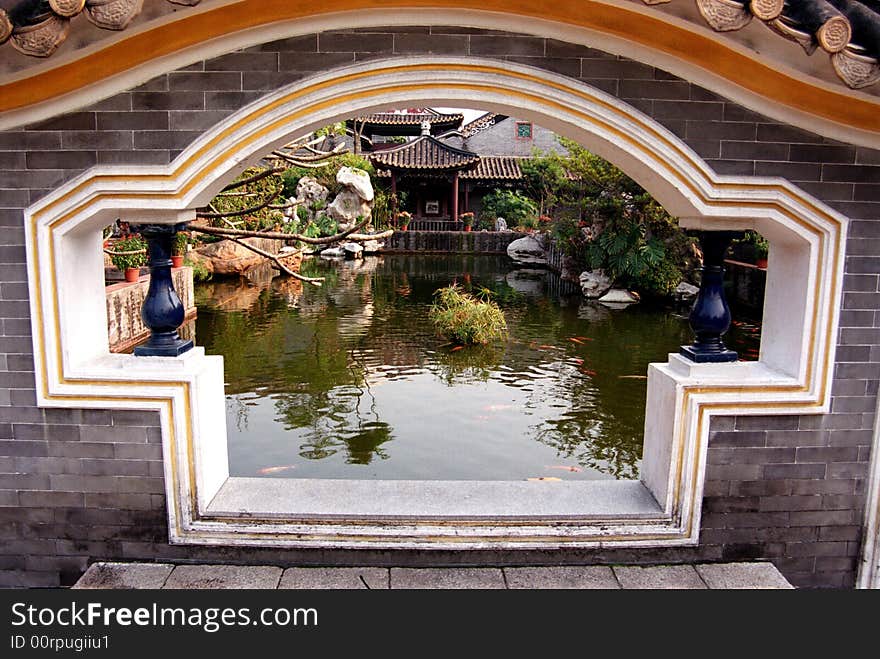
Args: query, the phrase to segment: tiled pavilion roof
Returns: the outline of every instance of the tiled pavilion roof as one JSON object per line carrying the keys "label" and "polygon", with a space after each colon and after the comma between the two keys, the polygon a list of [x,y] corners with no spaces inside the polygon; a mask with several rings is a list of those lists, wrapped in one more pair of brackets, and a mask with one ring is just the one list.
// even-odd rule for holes
{"label": "tiled pavilion roof", "polygon": [[370,160],[376,168],[395,170],[444,171],[451,171],[467,169],[476,166],[481,159],[478,154],[452,147],[429,135],[423,135],[415,140],[381,151],[375,152],[370,155]]}
{"label": "tiled pavilion roof", "polygon": [[482,156],[475,168],[461,173],[461,179],[474,180],[494,180],[498,181],[505,180],[518,180],[522,179],[522,173],[520,167],[520,163],[524,158],[505,156]]}
{"label": "tiled pavilion roof", "polygon": [[[702,19],[714,30],[720,32],[736,32],[755,20],[762,22],[781,36],[799,43],[809,55],[820,49],[828,52],[834,70],[840,79],[851,88],[863,88],[880,81],[880,0],[641,0],[646,5],[696,5]],[[9,41],[14,48],[28,55],[42,57],[50,56],[67,37],[72,22],[82,13],[98,27],[110,30],[123,30],[141,13],[144,3],[170,2],[177,5],[192,6],[199,4],[201,0],[0,0],[0,44]]]}

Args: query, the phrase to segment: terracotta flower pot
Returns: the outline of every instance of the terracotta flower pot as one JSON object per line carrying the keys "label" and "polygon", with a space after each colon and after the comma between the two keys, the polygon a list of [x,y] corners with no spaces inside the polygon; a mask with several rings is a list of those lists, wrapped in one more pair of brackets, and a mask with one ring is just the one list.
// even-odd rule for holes
{"label": "terracotta flower pot", "polygon": [[171,257],[172,263],[172,267],[179,268],[183,266],[185,257],[182,255],[172,255]]}
{"label": "terracotta flower pot", "polygon": [[760,257],[756,259],[756,265],[757,267],[762,269],[766,269],[768,265],[768,261],[767,258],[760,258]]}
{"label": "terracotta flower pot", "polygon": [[124,274],[126,282],[131,283],[136,283],[139,279],[140,268],[126,268]]}
{"label": "terracotta flower pot", "polygon": [[472,231],[472,227],[469,225],[465,225],[464,227],[464,231],[467,232],[468,232]]}
{"label": "terracotta flower pot", "polygon": [[402,225],[400,228],[401,231],[407,231],[407,225]]}

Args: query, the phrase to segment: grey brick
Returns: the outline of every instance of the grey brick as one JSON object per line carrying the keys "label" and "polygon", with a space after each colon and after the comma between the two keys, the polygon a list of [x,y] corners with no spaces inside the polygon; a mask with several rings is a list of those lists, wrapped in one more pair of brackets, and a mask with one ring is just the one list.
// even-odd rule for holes
{"label": "grey brick", "polygon": [[836,163],[855,163],[855,147],[851,146],[843,146],[820,144],[792,144],[790,155],[792,161],[797,162]]}
{"label": "grey brick", "polygon": [[169,81],[169,87],[171,91],[232,91],[241,89],[241,73],[237,71],[207,71],[203,72],[175,72],[170,74]]}
{"label": "grey brick", "polygon": [[821,143],[822,137],[813,134],[795,127],[778,124],[774,124],[758,123],[757,137],[758,141],[767,142],[789,142],[793,144],[816,144]]}
{"label": "grey brick", "polygon": [[54,489],[51,491],[23,491],[19,493],[20,502],[22,506],[29,506],[53,508],[54,507],[83,507],[85,501],[83,492],[67,491],[59,491]]}
{"label": "grey brick", "polygon": [[863,273],[868,274],[877,274],[880,270],[880,257],[846,257],[845,268],[847,273],[859,274]]}
{"label": "grey brick", "polygon": [[140,92],[132,94],[133,110],[138,111],[161,110],[204,110],[204,92],[177,92],[173,93],[155,92]]}
{"label": "grey brick", "polygon": [[800,464],[772,464],[764,466],[763,471],[764,477],[770,479],[823,479],[826,475],[826,464],[798,463]]}
{"label": "grey brick", "polygon": [[863,497],[852,495],[823,495],[822,500],[822,508],[826,510],[859,510],[863,502]]}
{"label": "grey brick", "polygon": [[[856,238],[880,238],[880,222],[876,221],[865,221],[857,220],[849,223],[848,234],[848,239],[852,240]],[[869,288],[860,287],[856,290],[875,290],[877,281],[875,276],[874,278],[868,277],[868,281],[873,281],[875,287]],[[844,282],[845,289],[850,290],[855,290],[846,284],[852,279],[845,277]],[[876,191],[876,186],[871,189]]]}
{"label": "grey brick", "polygon": [[801,181],[797,184],[802,190],[819,198],[827,202],[842,201],[852,201],[854,193],[854,184],[846,183],[820,182],[813,182]]}
{"label": "grey brick", "polygon": [[536,37],[486,35],[472,35],[470,39],[470,54],[482,56],[520,56],[545,57],[545,39]]}
{"label": "grey brick", "polygon": [[[246,90],[274,90],[299,80],[305,76],[306,70],[283,70],[280,72],[246,72],[243,77],[243,88]],[[320,71],[320,65],[316,63],[311,71]]]}
{"label": "grey brick", "polygon": [[95,427],[82,427],[81,434],[82,441],[89,442],[134,443],[146,443],[146,433],[144,427],[127,427],[119,426],[105,427],[97,426]]}
{"label": "grey brick", "polygon": [[822,180],[845,182],[864,183],[880,183],[880,167],[871,167],[859,165],[833,164],[826,164],[822,166]]}
{"label": "grey brick", "polygon": [[812,181],[819,180],[821,170],[820,165],[816,164],[802,163],[778,162],[767,162],[762,160],[756,162],[754,172],[756,176],[779,176],[794,181]]}
{"label": "grey brick", "polygon": [[759,480],[755,481],[750,481],[734,482],[730,483],[730,496],[756,496],[787,495],[791,493],[791,485],[789,481],[781,480]]}
{"label": "grey brick", "polygon": [[757,480],[761,477],[762,466],[754,464],[749,465],[734,464],[730,465],[707,465],[706,479],[723,480],[748,481]]}
{"label": "grey brick", "polygon": [[577,77],[581,71],[581,61],[571,58],[552,58],[540,57],[518,56],[512,56],[505,58],[509,61],[539,68],[555,73],[571,77]]}
{"label": "grey brick", "polygon": [[102,131],[149,130],[166,130],[170,128],[168,110],[155,111],[101,112],[97,114],[98,129]]}
{"label": "grey brick", "polygon": [[[843,309],[868,310],[875,310],[880,308],[880,295],[876,292],[865,293],[863,292],[848,292],[844,294]],[[843,342],[849,343],[844,337]],[[846,336],[842,331],[842,337]]]}
{"label": "grey brick", "polygon": [[[383,53],[392,53],[394,48],[394,36],[389,33],[372,35],[366,39],[362,34],[333,32],[320,34],[318,38],[317,50],[323,53],[349,53],[360,52]],[[314,52],[316,48],[312,47],[305,52]]]}
{"label": "grey brick", "polygon": [[272,52],[290,51],[301,52],[317,52],[319,34],[310,34],[269,42],[258,47],[261,50]]}
{"label": "grey brick", "polygon": [[55,442],[49,443],[48,454],[54,456],[65,457],[88,458],[109,458],[114,457],[114,445],[109,443],[96,443],[81,441],[76,443],[60,442]]}
{"label": "grey brick", "polygon": [[15,473],[13,474],[0,474],[0,489],[5,490],[31,490],[36,489],[49,490],[49,479],[48,475],[42,474],[33,474]]}
{"label": "grey brick", "polygon": [[801,447],[797,449],[796,462],[814,463],[819,462],[829,462],[854,461],[857,457],[858,453],[858,449],[854,447]]}
{"label": "grey brick", "polygon": [[32,125],[27,128],[28,131],[53,131],[76,130],[95,130],[95,112],[75,112],[52,118]]}
{"label": "grey brick", "polygon": [[863,462],[858,462],[854,463],[833,463],[828,466],[828,477],[834,479],[845,479],[852,478],[859,479],[867,477],[868,469],[867,463]]}
{"label": "grey brick", "polygon": [[[834,381],[832,388],[832,396],[861,396],[867,394],[867,387],[868,381],[864,380],[841,380],[839,381]],[[868,350],[868,359],[870,356],[870,350]],[[856,361],[853,358],[846,361]],[[860,346],[855,349],[860,349]]]}
{"label": "grey brick", "polygon": [[205,104],[207,109],[223,109],[236,110],[251,102],[260,96],[260,92],[254,91],[231,92],[227,91],[205,93]]}
{"label": "grey brick", "polygon": [[795,449],[786,447],[772,448],[711,448],[708,453],[708,464],[757,464],[780,463],[789,463],[795,460]]}
{"label": "grey brick", "polygon": [[549,57],[569,57],[590,59],[597,60],[607,60],[617,62],[618,60],[615,56],[600,50],[581,45],[553,39],[546,39],[546,55]]}
{"label": "grey brick", "polygon": [[115,165],[122,164],[147,165],[163,165],[169,163],[172,159],[170,150],[141,150],[128,152],[124,151],[98,152],[98,163]]}
{"label": "grey brick", "polygon": [[[636,79],[641,79],[647,81],[653,79],[654,69],[650,66],[635,62],[591,58],[587,59],[580,59],[580,72],[579,77],[583,78]],[[551,48],[548,42],[548,57],[563,58],[569,57]]]}
{"label": "grey brick", "polygon": [[394,52],[400,54],[431,54],[462,55],[468,54],[469,42],[469,37],[462,35],[433,35],[411,34],[395,34],[394,39]]}
{"label": "grey brick", "polygon": [[829,446],[865,446],[870,444],[871,441],[872,431],[865,429],[859,430],[838,430],[829,432]]}
{"label": "grey brick", "polygon": [[113,510],[152,510],[151,494],[145,493],[85,493],[85,506],[91,508],[101,508]]}
{"label": "grey brick", "polygon": [[823,527],[819,529],[819,539],[823,541],[860,541],[862,533],[862,528],[856,524],[851,526],[835,526]]}
{"label": "grey brick", "polygon": [[131,91],[135,92],[159,92],[168,91],[168,74],[162,74],[136,87]]}
{"label": "grey brick", "polygon": [[[789,524],[792,526],[813,526],[818,527],[838,525],[850,525],[855,521],[854,516],[852,511],[798,511],[789,513]],[[812,551],[809,555],[815,555]]]}
{"label": "grey brick", "polygon": [[723,104],[712,102],[703,102],[656,100],[654,104],[654,119],[677,119],[711,121],[721,120],[723,116]]}
{"label": "grey brick", "polygon": [[[836,360],[838,363],[849,362],[854,362],[858,363],[862,362],[869,361],[871,346],[848,346],[844,345],[838,347],[836,353]],[[849,382],[853,380],[835,381],[835,386]],[[837,395],[859,395],[857,394],[843,394],[841,393]],[[861,381],[863,386],[865,381]]]}
{"label": "grey brick", "polygon": [[767,432],[767,446],[786,446],[790,447],[811,446],[821,446],[827,444],[827,432],[818,430],[773,430]]}
{"label": "grey brick", "polygon": [[762,511],[794,511],[817,510],[822,509],[822,497],[817,495],[804,495],[800,496],[789,495],[785,496],[779,496],[761,497],[758,508]]}
{"label": "grey brick", "polygon": [[212,127],[230,115],[232,111],[224,110],[211,110],[200,112],[171,112],[171,130],[179,131],[205,130]]}
{"label": "grey brick", "polygon": [[69,132],[62,133],[62,148],[66,150],[129,150],[133,147],[132,134],[128,131],[115,130],[109,131],[105,130],[100,132],[89,131]]}
{"label": "grey brick", "polygon": [[85,169],[97,163],[97,154],[93,151],[49,151],[47,152],[31,152],[27,154],[27,167],[34,170],[43,169],[43,170],[66,169]]}
{"label": "grey brick", "polygon": [[135,149],[184,149],[200,136],[200,131],[168,130],[170,131],[140,131],[134,133]]}
{"label": "grey brick", "polygon": [[115,444],[113,447],[113,457],[118,459],[139,460],[162,460],[162,449],[160,445],[154,444]]}
{"label": "grey brick", "polygon": [[279,54],[272,52],[244,52],[226,54],[205,62],[205,71],[279,71]]}

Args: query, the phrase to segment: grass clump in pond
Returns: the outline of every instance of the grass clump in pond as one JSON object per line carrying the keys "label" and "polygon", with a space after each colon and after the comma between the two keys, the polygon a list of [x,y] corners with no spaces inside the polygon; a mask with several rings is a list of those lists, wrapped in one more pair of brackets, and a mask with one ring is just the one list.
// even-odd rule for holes
{"label": "grass clump in pond", "polygon": [[434,302],[430,310],[430,318],[438,332],[459,345],[486,344],[506,336],[507,326],[503,312],[495,302],[487,299],[482,300],[466,292],[455,283],[447,287],[439,289],[434,293]]}

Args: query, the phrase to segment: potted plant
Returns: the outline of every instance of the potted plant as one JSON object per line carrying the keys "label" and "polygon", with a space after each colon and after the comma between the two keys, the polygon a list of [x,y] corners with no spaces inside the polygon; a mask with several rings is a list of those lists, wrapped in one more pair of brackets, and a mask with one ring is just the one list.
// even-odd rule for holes
{"label": "potted plant", "polygon": [[412,219],[412,215],[406,211],[401,211],[397,215],[399,227],[401,231],[407,231],[407,228],[410,223]]}
{"label": "potted plant", "polygon": [[766,269],[768,265],[768,261],[769,245],[768,241],[761,236],[757,234],[756,235],[758,239],[755,243],[756,266],[759,268]]}
{"label": "potted plant", "polygon": [[177,232],[174,236],[172,244],[172,253],[171,257],[172,263],[172,267],[177,268],[182,267],[184,263],[184,258],[187,250],[188,242],[188,237],[186,233],[182,232]]}
{"label": "potted plant", "polygon": [[461,215],[460,218],[464,225],[464,231],[468,232],[472,231],[472,228],[475,220],[475,216],[473,212],[466,212]]}
{"label": "potted plant", "polygon": [[116,242],[113,246],[113,250],[111,254],[111,261],[116,268],[124,272],[126,281],[132,283],[138,281],[140,267],[147,263],[147,244],[145,240],[138,235],[133,235]]}

